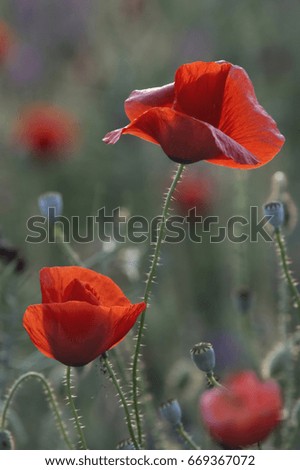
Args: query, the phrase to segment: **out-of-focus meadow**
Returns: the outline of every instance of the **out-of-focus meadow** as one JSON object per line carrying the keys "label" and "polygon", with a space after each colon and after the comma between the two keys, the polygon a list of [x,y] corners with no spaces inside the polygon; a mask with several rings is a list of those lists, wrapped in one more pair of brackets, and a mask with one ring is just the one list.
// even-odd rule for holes
{"label": "out-of-focus meadow", "polygon": [[[253,82],[259,101],[274,118],[286,140],[283,150],[272,162],[260,169],[246,172],[200,163],[190,166],[186,171],[199,181],[199,191],[173,202],[173,214],[182,214],[191,199],[202,215],[218,215],[223,225],[231,215],[248,216],[250,205],[260,208],[270,195],[272,175],[280,170],[288,176],[288,190],[296,205],[299,198],[300,96],[299,24],[300,4],[295,0],[237,2],[232,0],[150,0],[2,0],[0,7],[0,240],[6,248],[0,256],[0,394],[3,399],[6,390],[19,375],[30,370],[42,372],[51,380],[63,407],[65,401],[62,381],[64,367],[56,361],[46,358],[35,349],[22,326],[22,317],[27,305],[40,302],[38,270],[44,266],[71,264],[59,243],[26,243],[28,217],[39,214],[38,196],[47,191],[58,191],[63,195],[65,217],[78,216],[84,234],[86,217],[104,206],[108,214],[119,206],[125,215],[141,215],[150,220],[161,213],[162,198],[176,165],[167,159],[159,147],[127,135],[116,146],[107,146],[101,141],[106,132],[127,124],[122,102],[132,90],[158,86],[171,82],[177,67],[185,62],[226,60],[245,68]],[[193,243],[187,239],[179,244],[165,244],[149,311],[143,351],[148,390],[156,404],[175,396],[182,405],[184,425],[204,447],[212,445],[203,430],[198,412],[198,398],[207,384],[190,359],[189,349],[199,341],[212,341],[216,352],[218,377],[238,368],[253,368],[267,374],[270,367],[266,355],[285,337],[280,305],[279,270],[273,243],[259,239],[257,243],[235,244],[227,240],[212,244],[206,232],[201,243]],[[76,390],[90,448],[110,449],[127,436],[123,415],[108,379],[96,361],[76,373]],[[142,297],[151,248],[148,242],[105,245],[97,239],[88,243],[72,243],[73,248],[89,267],[112,277],[134,303]],[[40,103],[59,106],[72,116],[74,144],[64,157],[59,159],[30,154],[17,136],[27,108]],[[64,448],[38,384],[27,382],[17,395],[10,416],[10,429],[14,433],[17,449],[49,449]],[[295,277],[300,279],[299,223],[286,237]],[[133,333],[118,348],[129,364]],[[242,288],[251,296],[251,306],[245,314],[240,304]],[[18,250],[19,264],[8,264],[7,245]],[[176,437],[168,435],[167,446],[177,448]],[[281,446],[279,433],[269,446]],[[279,370],[277,378],[284,381],[284,370]],[[151,418],[161,427],[158,414]]]}

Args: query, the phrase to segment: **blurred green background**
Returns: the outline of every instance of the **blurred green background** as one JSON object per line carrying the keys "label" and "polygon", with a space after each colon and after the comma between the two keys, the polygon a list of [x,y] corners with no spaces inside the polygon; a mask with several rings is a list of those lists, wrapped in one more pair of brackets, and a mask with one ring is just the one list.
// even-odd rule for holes
{"label": "blurred green background", "polygon": [[[127,124],[122,102],[132,90],[158,86],[171,82],[177,67],[185,62],[227,60],[245,68],[253,82],[259,101],[274,118],[287,140],[283,150],[271,163],[257,171],[242,172],[215,166],[203,162],[188,168],[186,172],[209,180],[210,191],[204,195],[203,215],[219,215],[223,223],[233,214],[248,215],[250,206],[262,207],[271,192],[271,176],[278,171],[286,172],[289,182],[289,190],[296,205],[300,195],[299,162],[300,126],[298,120],[300,101],[299,19],[300,5],[296,0],[261,1],[177,0],[1,0],[0,17],[11,29],[15,43],[0,66],[0,236],[19,250],[26,263],[25,271],[17,273],[5,263],[1,263],[0,360],[0,393],[2,397],[15,378],[30,369],[43,372],[53,383],[62,406],[64,405],[63,366],[42,356],[34,347],[22,327],[22,316],[27,306],[40,301],[38,270],[44,266],[69,264],[60,244],[27,244],[27,218],[38,213],[37,197],[45,191],[60,191],[64,200],[64,216],[79,216],[84,230],[84,217],[105,206],[108,211],[120,206],[124,213],[152,218],[160,214],[163,195],[176,165],[167,159],[159,147],[133,137],[124,137],[116,146],[107,146],[101,141],[106,132]],[[205,385],[202,375],[190,361],[189,350],[198,341],[213,341],[217,356],[217,372],[221,378],[228,371],[241,367],[261,368],[260,360],[281,338],[281,321],[278,312],[278,269],[273,245],[260,239],[258,243],[235,245],[228,241],[210,245],[205,234],[201,245],[186,240],[178,245],[164,244],[157,283],[154,287],[143,351],[148,387],[156,405],[173,396],[181,401],[186,428],[209,447],[197,414],[198,398]],[[62,161],[36,159],[15,145],[14,132],[23,108],[36,102],[52,103],[66,109],[79,124],[80,138],[75,151]],[[81,409],[90,449],[110,449],[127,436],[122,413],[109,383],[97,361],[76,374],[78,405]],[[149,243],[107,247],[96,240],[90,243],[72,245],[82,259],[90,259],[90,266],[114,279],[134,303],[142,296],[151,250]],[[63,448],[38,385],[28,383],[19,393],[10,416],[10,426],[19,449],[48,449]],[[300,278],[299,225],[287,238],[296,278]],[[245,318],[236,304],[239,288],[248,288],[254,303]],[[129,366],[132,338],[131,334],[118,348]],[[179,446],[174,436],[169,436],[166,446]],[[152,415],[155,425],[160,426],[158,415]],[[174,202],[174,214],[181,210]]]}

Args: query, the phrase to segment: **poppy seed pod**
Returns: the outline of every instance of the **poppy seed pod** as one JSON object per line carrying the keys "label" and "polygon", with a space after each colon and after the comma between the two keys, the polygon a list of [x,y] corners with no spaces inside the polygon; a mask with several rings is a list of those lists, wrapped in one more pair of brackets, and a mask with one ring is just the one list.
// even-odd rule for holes
{"label": "poppy seed pod", "polygon": [[159,409],[161,417],[170,424],[175,427],[181,424],[182,416],[181,408],[178,401],[175,399],[171,399],[166,402],[160,405]]}
{"label": "poppy seed pod", "polygon": [[298,210],[296,205],[291,195],[288,190],[288,179],[286,175],[282,171],[278,171],[273,174],[271,182],[271,193],[269,197],[268,196],[268,201],[279,201],[283,204],[284,210],[284,218],[283,229],[285,229],[285,233],[291,233],[295,227],[297,223],[298,219]]}
{"label": "poppy seed pod", "polygon": [[284,208],[282,203],[277,201],[273,201],[275,202],[270,202],[264,205],[264,212],[265,216],[270,217],[269,222],[275,229],[279,228],[283,225],[284,221]]}
{"label": "poppy seed pod", "polygon": [[39,208],[41,214],[45,217],[51,222],[54,223],[56,218],[62,215],[63,207],[63,200],[62,195],[58,192],[47,192],[39,196],[38,201]]}
{"label": "poppy seed pod", "polygon": [[200,342],[202,343],[197,344],[191,349],[190,354],[191,352],[191,357],[194,363],[198,368],[200,370],[207,373],[212,371],[215,366],[215,353],[211,343]]}

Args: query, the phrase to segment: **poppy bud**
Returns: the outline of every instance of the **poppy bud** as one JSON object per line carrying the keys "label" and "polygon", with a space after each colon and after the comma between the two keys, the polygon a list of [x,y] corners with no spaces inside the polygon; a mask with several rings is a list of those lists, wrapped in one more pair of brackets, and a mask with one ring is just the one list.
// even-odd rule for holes
{"label": "poppy bud", "polygon": [[282,203],[277,201],[273,201],[275,202],[270,202],[264,205],[264,212],[265,216],[270,216],[269,222],[275,229],[279,228],[283,225],[285,216],[284,213],[284,208]]}
{"label": "poppy bud", "polygon": [[283,204],[284,210],[284,218],[283,227],[286,233],[291,233],[295,227],[297,223],[298,217],[298,210],[296,205],[288,191],[288,180],[286,174],[280,171],[273,174],[271,182],[271,193],[269,197],[268,196],[268,201],[279,201]]}
{"label": "poppy bud", "polygon": [[117,450],[136,450],[134,445],[131,439],[125,439],[127,440],[122,440],[117,446]]}
{"label": "poppy bud", "polygon": [[177,400],[175,399],[171,399],[166,402],[160,405],[159,409],[161,417],[170,424],[175,427],[181,424],[182,415],[181,408]]}
{"label": "poppy bud", "polygon": [[62,215],[63,206],[63,202],[62,195],[57,192],[47,192],[38,197],[38,202],[39,208],[42,215],[48,219],[52,223],[54,223],[56,218]]}
{"label": "poppy bud", "polygon": [[212,371],[215,366],[215,353],[211,343],[202,342],[195,345],[191,350],[191,357],[193,361],[198,368],[200,370],[207,373]]}
{"label": "poppy bud", "polygon": [[0,450],[14,450],[15,448],[14,441],[12,435],[9,431],[5,430],[0,430]]}
{"label": "poppy bud", "polygon": [[275,191],[279,192],[279,193],[287,189],[287,178],[284,172],[280,171],[278,171],[273,174],[272,179],[271,186],[272,184],[272,190]]}

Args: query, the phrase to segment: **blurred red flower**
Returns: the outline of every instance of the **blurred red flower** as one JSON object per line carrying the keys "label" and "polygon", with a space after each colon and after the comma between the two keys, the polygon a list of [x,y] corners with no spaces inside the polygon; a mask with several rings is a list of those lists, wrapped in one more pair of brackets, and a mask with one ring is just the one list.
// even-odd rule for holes
{"label": "blurred red flower", "polygon": [[275,121],[266,112],[258,102],[251,81],[243,68],[224,61],[217,62],[196,62],[183,65],[177,69],[174,82],[161,87],[133,91],[125,102],[125,111],[130,121],[126,127],[109,132],[103,139],[105,143],[115,144],[123,134],[131,134],[161,146],[168,157],[176,162],[187,164],[205,160],[215,164],[244,169],[257,167],[270,161],[280,150],[285,140],[277,128]]}
{"label": "blurred red flower", "polygon": [[14,44],[15,40],[14,35],[10,27],[2,20],[0,20],[0,64],[1,64],[6,60],[10,53]]}
{"label": "blurred red flower", "polygon": [[70,153],[75,147],[78,141],[78,126],[73,116],[63,109],[55,105],[38,103],[29,106],[19,115],[14,135],[17,143],[27,150],[31,155],[42,160],[47,160],[60,159]]}
{"label": "blurred red flower", "polygon": [[278,424],[281,418],[282,402],[280,390],[276,382],[272,380],[261,382],[252,371],[243,371],[232,376],[225,384],[225,388],[215,388],[205,391],[200,399],[200,410],[202,417],[204,423],[213,438],[224,445],[234,449],[235,448],[249,446],[265,439],[269,434]]}
{"label": "blurred red flower", "polygon": [[121,290],[110,278],[83,267],[69,266],[71,267],[61,267],[43,268],[40,272],[40,281],[42,296],[42,304],[32,305],[28,307],[24,315],[23,324],[35,346],[45,355],[69,366],[83,366],[115,346],[121,341],[133,326],[138,316],[146,307],[145,303],[131,304]]}
{"label": "blurred red flower", "polygon": [[210,207],[212,206],[214,198],[214,192],[212,179],[206,174],[201,174],[186,172],[183,176],[179,184],[176,189],[175,198],[175,202],[178,209],[181,214],[186,215],[191,208],[196,208],[199,215],[204,215],[208,213]]}

